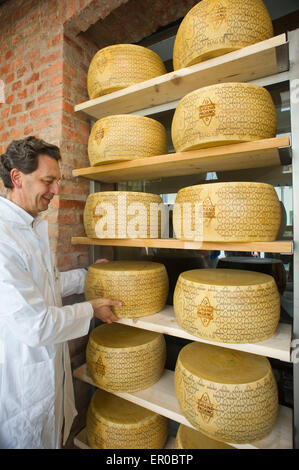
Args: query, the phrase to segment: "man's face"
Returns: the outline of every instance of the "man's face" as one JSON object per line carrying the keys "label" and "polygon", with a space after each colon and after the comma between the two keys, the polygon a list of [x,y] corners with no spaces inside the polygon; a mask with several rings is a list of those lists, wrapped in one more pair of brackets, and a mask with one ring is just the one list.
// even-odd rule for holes
{"label": "man's face", "polygon": [[58,184],[60,177],[60,171],[58,163],[55,159],[45,155],[38,155],[38,167],[34,172],[27,174],[22,173],[22,186],[21,190],[22,192],[23,208],[35,218],[39,212],[47,210],[50,202],[54,195],[57,195],[59,191]]}

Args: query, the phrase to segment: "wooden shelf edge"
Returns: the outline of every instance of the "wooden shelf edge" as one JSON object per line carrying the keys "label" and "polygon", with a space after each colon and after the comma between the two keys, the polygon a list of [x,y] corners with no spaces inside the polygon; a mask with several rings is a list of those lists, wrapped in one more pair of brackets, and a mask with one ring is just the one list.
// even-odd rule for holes
{"label": "wooden shelf edge", "polygon": [[74,177],[82,177],[90,179],[94,179],[103,182],[114,182],[161,177],[177,176],[196,173],[202,173],[208,171],[220,171],[277,166],[281,165],[278,148],[290,147],[290,140],[288,136],[277,137],[249,142],[232,144],[186,152],[161,155],[118,163],[106,164],[97,166],[78,169],[73,169],[72,173]]}
{"label": "wooden shelf edge", "polygon": [[[87,428],[84,428],[76,435],[74,439],[74,443],[78,448],[83,449],[93,450],[89,445],[87,440],[86,429]],[[164,447],[164,449],[173,449],[174,447],[175,440],[172,436],[168,436],[167,442],[166,443]]]}
{"label": "wooden shelf edge", "polygon": [[269,339],[255,343],[242,343],[238,344],[232,343],[223,343],[212,341],[197,337],[188,333],[179,326],[176,320],[175,314],[172,306],[166,306],[162,311],[156,314],[144,317],[134,319],[130,318],[121,318],[118,323],[130,326],[186,339],[193,341],[200,342],[230,349],[237,350],[273,358],[286,362],[291,362],[291,352],[292,330],[292,326],[288,324],[279,323],[275,334]]}
{"label": "wooden shelf edge", "polygon": [[[122,103],[122,107],[121,112],[128,112],[137,111],[144,106],[144,102],[141,98],[150,91],[158,89],[159,93],[154,93],[154,103],[152,98],[145,102],[146,106],[162,104],[179,99],[193,89],[199,88],[218,81],[244,81],[275,74],[280,71],[277,62],[275,50],[287,42],[286,33],[279,35],[218,57],[175,71],[154,78],[101,97],[86,101],[75,106],[75,112],[82,111],[90,116],[99,118],[107,115],[117,113],[111,105],[115,103]],[[124,100],[128,101],[128,96],[132,99],[124,107]],[[250,63],[250,67],[245,66],[246,61]],[[132,100],[133,95],[137,100]],[[260,57],[259,62],[256,57]],[[180,87],[176,84],[180,82]]]}
{"label": "wooden shelf edge", "polygon": [[[165,369],[163,374],[159,381],[147,389],[132,393],[123,393],[113,392],[113,394],[167,417],[172,420],[185,425],[193,429],[195,429],[182,414],[180,408],[175,392],[174,385],[174,372]],[[255,443],[243,444],[227,444],[240,449],[293,449],[292,436],[292,409],[280,405],[275,426],[271,433],[264,439]],[[86,364],[84,364],[73,371],[74,377],[98,388],[91,378],[88,373]]]}
{"label": "wooden shelf edge", "polygon": [[84,237],[72,237],[71,241],[73,245],[89,245],[112,246],[137,247],[160,248],[196,250],[218,250],[248,252],[263,252],[291,254],[293,253],[293,241],[254,242],[233,242],[229,243],[223,242],[190,242],[173,239],[99,239]]}

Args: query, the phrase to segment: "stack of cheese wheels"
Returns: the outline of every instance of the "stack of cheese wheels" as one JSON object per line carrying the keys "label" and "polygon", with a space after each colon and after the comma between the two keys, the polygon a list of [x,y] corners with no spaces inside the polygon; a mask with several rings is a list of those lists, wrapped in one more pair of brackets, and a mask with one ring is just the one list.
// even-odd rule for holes
{"label": "stack of cheese wheels", "polygon": [[167,272],[163,264],[147,261],[112,261],[108,263],[96,263],[90,266],[85,281],[85,294],[86,300],[97,298],[107,298],[121,301],[123,306],[117,307],[113,307],[115,314],[120,318],[135,318],[150,315],[161,311],[165,305],[168,293],[168,279]]}
{"label": "stack of cheese wheels", "polygon": [[175,370],[175,389],[182,412],[186,418],[195,428],[213,439],[231,443],[247,443],[262,439],[268,435],[274,427],[278,409],[278,396],[276,382],[269,361],[265,357],[201,343],[190,343],[180,351]]}
{"label": "stack of cheese wheels", "polygon": [[181,152],[223,145],[257,140],[275,137],[277,126],[277,117],[274,103],[270,94],[265,88],[257,85],[245,83],[222,83],[201,88],[190,93],[181,99],[177,107],[173,118],[171,132],[173,142],[176,152]]}
{"label": "stack of cheese wheels", "polygon": [[163,205],[161,197],[155,194],[139,192],[119,191],[106,191],[90,194],[87,198],[83,216],[84,226],[87,237],[94,238],[107,238],[112,239],[129,238],[133,239],[140,238],[161,238],[162,220],[160,208]]}
{"label": "stack of cheese wheels", "polygon": [[182,424],[181,424],[178,429],[175,442],[174,448],[177,449],[234,449],[234,447],[228,445],[222,442],[214,440],[195,430]]}
{"label": "stack of cheese wheels", "polygon": [[201,62],[267,39],[273,36],[273,28],[270,16],[262,0],[202,0],[190,10],[183,20],[178,30],[174,46],[173,57],[173,65],[175,70]]}
{"label": "stack of cheese wheels", "polygon": [[90,447],[94,449],[162,449],[167,439],[168,426],[168,422],[167,418],[102,390],[97,390],[94,394],[90,403],[87,414],[87,436]]}
{"label": "stack of cheese wheels", "polygon": [[86,351],[86,357],[87,367],[90,375],[96,384],[101,388],[107,391],[116,392],[134,392],[145,389],[159,380],[163,372],[166,358],[166,349],[164,336],[158,333],[131,327],[115,323],[110,324],[103,324],[93,330],[90,335]]}
{"label": "stack of cheese wheels", "polygon": [[90,163],[93,166],[105,163],[112,163],[160,155],[167,153],[167,140],[165,128],[161,123],[153,119],[147,117],[136,115],[127,115],[114,115],[100,119],[94,125],[91,132],[88,143],[88,152]]}
{"label": "stack of cheese wheels", "polygon": [[226,269],[197,269],[183,272],[178,279],[174,294],[174,309],[177,321],[181,328],[198,337],[218,342],[233,343],[251,343],[264,340],[274,335],[280,316],[280,296],[274,278],[266,274],[244,270]]}
{"label": "stack of cheese wheels", "polygon": [[88,72],[87,83],[89,98],[93,99],[106,94],[117,91],[130,86],[153,78],[166,73],[166,69],[162,60],[156,53],[151,50],[141,46],[129,44],[119,44],[106,47],[98,51],[93,58],[90,64]]}
{"label": "stack of cheese wheels", "polygon": [[191,186],[182,189],[178,192],[173,209],[173,226],[177,238],[183,240],[213,242],[236,242],[275,241],[280,226],[281,214],[281,206],[274,187],[268,184],[252,182],[225,182]]}

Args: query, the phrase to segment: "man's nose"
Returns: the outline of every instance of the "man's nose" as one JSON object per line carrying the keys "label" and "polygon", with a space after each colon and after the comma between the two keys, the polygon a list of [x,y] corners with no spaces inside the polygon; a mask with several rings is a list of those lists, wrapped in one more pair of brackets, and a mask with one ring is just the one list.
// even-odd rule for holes
{"label": "man's nose", "polygon": [[50,190],[52,194],[57,195],[59,192],[59,186],[57,181],[53,181],[53,183],[51,185]]}

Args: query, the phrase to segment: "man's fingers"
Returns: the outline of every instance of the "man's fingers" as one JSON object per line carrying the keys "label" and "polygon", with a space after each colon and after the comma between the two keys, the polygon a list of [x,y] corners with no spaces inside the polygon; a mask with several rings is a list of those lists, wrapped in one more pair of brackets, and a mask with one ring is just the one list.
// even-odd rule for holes
{"label": "man's fingers", "polygon": [[101,299],[103,307],[104,306],[122,306],[122,302],[120,301],[108,299]]}
{"label": "man's fingers", "polygon": [[104,263],[109,262],[109,260],[104,258],[105,259],[98,259],[94,262],[97,263]]}

